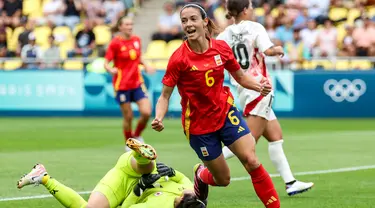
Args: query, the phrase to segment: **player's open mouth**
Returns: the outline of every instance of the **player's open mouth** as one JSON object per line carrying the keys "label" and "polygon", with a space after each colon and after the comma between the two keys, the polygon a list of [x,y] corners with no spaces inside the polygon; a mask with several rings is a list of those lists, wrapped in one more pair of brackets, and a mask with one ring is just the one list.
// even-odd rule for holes
{"label": "player's open mouth", "polygon": [[186,31],[188,35],[191,35],[195,33],[197,31],[195,29],[191,29]]}

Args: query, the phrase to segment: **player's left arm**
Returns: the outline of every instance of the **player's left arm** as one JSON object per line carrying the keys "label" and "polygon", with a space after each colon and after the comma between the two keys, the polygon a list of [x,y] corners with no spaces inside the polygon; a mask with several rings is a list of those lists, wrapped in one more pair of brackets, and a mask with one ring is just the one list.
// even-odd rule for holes
{"label": "player's left arm", "polygon": [[269,37],[267,32],[263,26],[259,24],[258,26],[259,32],[258,36],[256,38],[255,44],[257,48],[259,48],[265,55],[270,56],[284,56],[284,51],[282,47],[280,46],[275,46],[271,41]]}

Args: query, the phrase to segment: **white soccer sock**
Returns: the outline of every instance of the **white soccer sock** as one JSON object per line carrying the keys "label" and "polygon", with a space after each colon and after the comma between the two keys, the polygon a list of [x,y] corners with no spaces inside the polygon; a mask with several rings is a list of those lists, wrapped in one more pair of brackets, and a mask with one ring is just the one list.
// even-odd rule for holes
{"label": "white soccer sock", "polygon": [[282,143],[283,145],[283,139],[279,141],[273,142],[269,142],[269,146],[268,150],[270,158],[272,162],[283,179],[285,183],[287,183],[295,180],[295,179],[292,173],[286,157],[283,150]]}
{"label": "white soccer sock", "polygon": [[223,154],[225,159],[229,159],[235,156],[231,150],[226,146],[225,145],[222,149]]}

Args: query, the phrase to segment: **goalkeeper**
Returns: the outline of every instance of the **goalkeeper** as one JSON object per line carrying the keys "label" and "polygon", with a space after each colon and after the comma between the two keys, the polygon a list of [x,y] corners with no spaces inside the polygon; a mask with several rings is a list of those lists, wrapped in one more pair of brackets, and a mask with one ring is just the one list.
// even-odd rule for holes
{"label": "goalkeeper", "polygon": [[[133,151],[127,152],[120,157],[117,163],[100,181],[92,192],[87,202],[77,193],[59,182],[48,174],[45,168],[42,164],[35,165],[31,172],[20,179],[16,185],[19,189],[32,184],[43,184],[47,189],[64,207],[73,208],[115,208],[119,206],[123,208],[146,208],[150,207],[167,208],[187,208],[205,208],[207,203],[208,187],[201,183],[196,183],[194,189],[192,182],[183,174],[161,163],[157,163],[156,168],[154,160],[157,156],[156,151],[149,145],[140,143],[136,140],[132,139],[128,139],[127,144]],[[195,169],[199,168],[199,164]]]}

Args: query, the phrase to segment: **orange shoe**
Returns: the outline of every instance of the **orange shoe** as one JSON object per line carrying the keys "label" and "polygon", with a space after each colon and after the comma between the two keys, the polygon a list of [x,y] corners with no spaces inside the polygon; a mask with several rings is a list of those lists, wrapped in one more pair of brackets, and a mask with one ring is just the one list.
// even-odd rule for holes
{"label": "orange shoe", "polygon": [[149,160],[155,160],[157,157],[156,150],[150,145],[142,143],[138,140],[137,139],[129,138],[128,140],[127,138],[126,144],[129,148],[141,155],[143,157]]}

